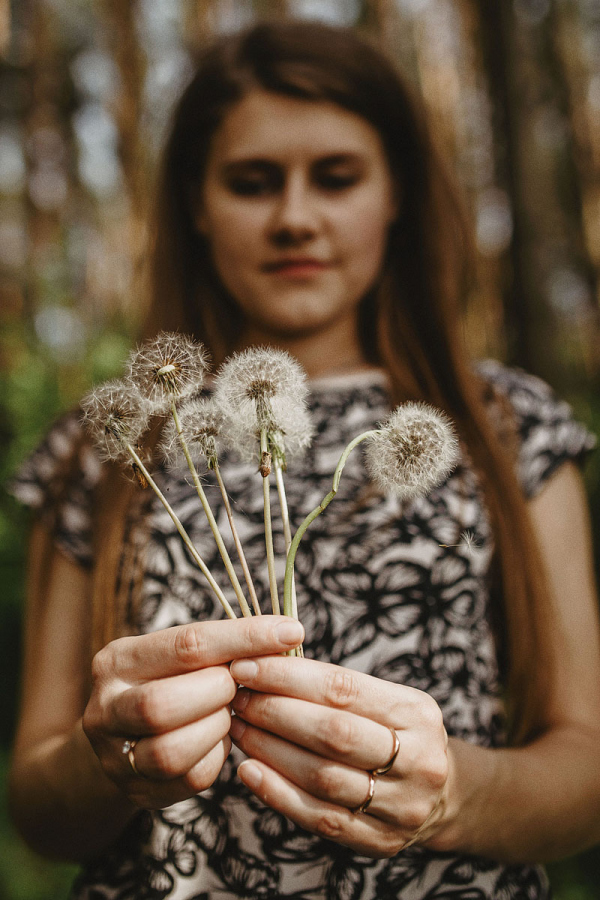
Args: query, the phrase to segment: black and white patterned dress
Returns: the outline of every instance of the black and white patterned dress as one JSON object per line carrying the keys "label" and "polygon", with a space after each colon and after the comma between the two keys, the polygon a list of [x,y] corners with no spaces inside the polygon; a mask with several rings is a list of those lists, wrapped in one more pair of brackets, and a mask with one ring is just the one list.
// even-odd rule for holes
{"label": "black and white patterned dress", "polygon": [[[494,645],[489,622],[490,527],[472,468],[463,460],[445,483],[425,497],[408,503],[377,495],[368,483],[360,449],[348,458],[337,498],[311,526],[300,547],[296,565],[299,613],[306,630],[305,654],[429,692],[440,705],[449,734],[485,747],[503,744],[503,718]],[[306,832],[256,799],[235,776],[241,753],[234,749],[214,786],[197,797],[158,812],[141,812],[110,851],[85,867],[73,888],[74,898],[168,898],[172,900],[226,900],[230,898],[277,898],[345,900],[474,900],[549,897],[545,872],[537,866],[505,865],[483,858],[436,852],[414,846],[390,859],[372,860]],[[285,479],[289,505],[296,526],[330,489],[332,475],[342,449],[356,435],[382,421],[389,410],[384,377],[377,372],[313,381],[311,403],[316,434],[306,458],[291,465]],[[594,444],[594,438],[572,419],[570,410],[539,380],[489,360],[479,370],[511,403],[520,440],[518,472],[525,496],[532,498],[564,460],[578,458]],[[222,618],[222,613],[161,505],[152,496],[147,519],[145,568],[138,628],[147,632],[190,621]],[[263,532],[262,489],[256,468],[225,457],[220,466],[238,516],[238,525],[264,611],[269,608]],[[57,543],[84,566],[91,565],[90,497],[100,469],[93,451],[83,453],[80,473],[64,502],[57,527]],[[42,508],[57,465],[68,456],[79,424],[69,416],[56,426],[23,469],[14,490],[29,505]],[[177,513],[226,593],[231,593],[193,488],[183,472],[158,475]],[[229,532],[217,490],[209,478],[206,489],[226,540]],[[283,542],[275,497],[273,513],[279,580],[283,574]]]}

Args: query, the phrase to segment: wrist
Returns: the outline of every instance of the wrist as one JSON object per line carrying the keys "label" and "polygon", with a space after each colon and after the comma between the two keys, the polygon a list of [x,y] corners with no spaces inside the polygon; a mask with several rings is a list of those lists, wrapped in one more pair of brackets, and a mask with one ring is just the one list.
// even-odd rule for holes
{"label": "wrist", "polygon": [[[451,737],[448,742],[448,775],[440,804],[440,813],[434,829],[423,843],[431,849],[442,852],[463,851],[476,852],[476,845],[486,818],[485,811],[489,802],[490,787],[494,782],[495,752],[475,745]],[[479,810],[483,811],[483,815],[479,815]]]}
{"label": "wrist", "polygon": [[[31,848],[43,856],[59,859],[81,861],[97,853],[114,840],[138,810],[106,775],[84,732],[79,721],[66,733],[27,743],[22,738],[15,746],[9,789],[9,803],[13,820],[22,837]],[[58,822],[57,809],[61,814]]]}

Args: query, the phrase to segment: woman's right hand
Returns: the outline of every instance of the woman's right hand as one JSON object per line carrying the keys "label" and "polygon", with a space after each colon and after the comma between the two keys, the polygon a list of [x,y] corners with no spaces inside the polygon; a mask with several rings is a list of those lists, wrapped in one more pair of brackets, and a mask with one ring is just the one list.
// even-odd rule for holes
{"label": "woman's right hand", "polygon": [[[299,644],[303,638],[303,628],[294,619],[268,616],[182,625],[145,635],[121,638],[111,642],[94,657],[92,671],[92,692],[83,717],[83,728],[106,774],[136,806],[153,809],[164,808],[207,789],[215,780],[231,748],[229,733],[231,715],[229,706],[238,688],[229,671],[229,663],[234,659],[281,653]],[[136,740],[134,760],[138,775],[133,769],[123,747],[125,740]]]}

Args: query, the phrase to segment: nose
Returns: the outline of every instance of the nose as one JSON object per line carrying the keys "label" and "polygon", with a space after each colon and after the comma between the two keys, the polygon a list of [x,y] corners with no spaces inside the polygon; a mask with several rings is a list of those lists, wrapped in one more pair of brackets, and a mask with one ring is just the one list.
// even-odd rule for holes
{"label": "nose", "polygon": [[302,177],[298,175],[289,177],[285,183],[274,207],[271,223],[271,235],[274,242],[279,246],[301,243],[313,237],[317,233],[319,218],[314,199],[311,194],[310,187]]}

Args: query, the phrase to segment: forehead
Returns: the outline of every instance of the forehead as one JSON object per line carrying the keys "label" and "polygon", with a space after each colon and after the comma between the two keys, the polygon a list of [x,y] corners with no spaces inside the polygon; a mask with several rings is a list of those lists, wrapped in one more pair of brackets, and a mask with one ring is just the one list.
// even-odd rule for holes
{"label": "forehead", "polygon": [[375,128],[363,118],[333,103],[299,99],[279,94],[255,90],[238,102],[227,114],[213,137],[210,155],[214,161],[228,162],[256,157],[311,157],[325,155],[348,154],[384,157],[381,140]]}

